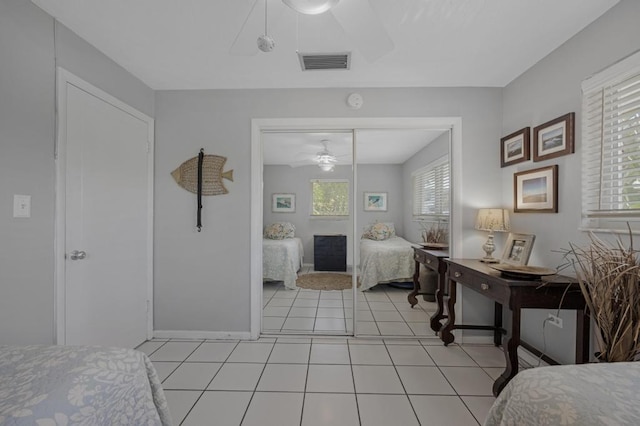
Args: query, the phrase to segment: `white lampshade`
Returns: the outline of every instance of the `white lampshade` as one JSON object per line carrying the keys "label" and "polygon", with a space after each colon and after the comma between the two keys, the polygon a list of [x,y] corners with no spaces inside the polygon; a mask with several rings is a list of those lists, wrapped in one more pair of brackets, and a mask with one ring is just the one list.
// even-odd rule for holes
{"label": "white lampshade", "polygon": [[332,163],[328,163],[324,162],[322,163],[318,163],[318,166],[322,169],[320,170],[327,171],[325,172],[332,171],[334,168],[334,164]]}
{"label": "white lampshade", "polygon": [[487,231],[500,231],[504,232],[511,230],[508,209],[489,209],[483,208],[478,210],[477,219],[475,229]]}
{"label": "white lampshade", "polygon": [[285,4],[294,10],[299,13],[310,15],[320,14],[327,11],[337,4],[339,0],[282,0]]}

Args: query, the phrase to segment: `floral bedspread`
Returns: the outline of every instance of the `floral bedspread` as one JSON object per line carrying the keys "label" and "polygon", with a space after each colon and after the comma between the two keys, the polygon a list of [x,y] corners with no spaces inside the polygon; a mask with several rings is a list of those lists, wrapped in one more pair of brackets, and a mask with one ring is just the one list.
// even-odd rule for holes
{"label": "floral bedspread", "polygon": [[150,360],[144,353],[129,349],[94,347],[52,346],[0,346],[0,424],[49,426],[58,425],[172,425],[166,400],[156,372]]}
{"label": "floral bedspread", "polygon": [[263,239],[263,279],[267,279],[277,281],[282,281],[287,288],[292,289],[296,289],[297,272],[301,269],[303,258],[303,246],[300,238],[288,238],[280,240]]}
{"label": "floral bedspread", "polygon": [[605,363],[543,367],[524,370],[514,377],[503,390],[494,403],[484,424],[486,426],[533,426],[544,425],[615,426],[640,424],[640,362],[629,363]]}
{"label": "floral bedspread", "polygon": [[373,287],[378,283],[411,281],[415,270],[415,263],[413,257],[413,244],[398,236],[381,241],[366,239],[361,239],[360,246],[360,290],[366,290]]}

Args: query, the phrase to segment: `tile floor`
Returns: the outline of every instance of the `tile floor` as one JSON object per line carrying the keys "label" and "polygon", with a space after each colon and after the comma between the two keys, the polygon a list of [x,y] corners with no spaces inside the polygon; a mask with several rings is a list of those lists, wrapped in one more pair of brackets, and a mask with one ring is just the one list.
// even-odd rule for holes
{"label": "tile floor", "polygon": [[[351,334],[353,330],[353,290],[342,290],[324,291],[303,289],[293,290],[286,289],[281,282],[266,282],[263,286],[263,333],[276,333]],[[436,308],[436,303],[426,302],[419,296],[419,304],[412,309],[406,298],[409,290],[385,284],[380,284],[369,290],[358,294],[358,299],[356,319],[357,334],[369,336],[415,336],[426,337],[435,335],[429,327],[429,319]],[[310,267],[306,266],[299,274],[310,273]]]}
{"label": "tile floor", "polygon": [[262,426],[313,425],[435,425],[476,426],[482,423],[494,399],[491,394],[492,382],[504,370],[504,357],[501,350],[492,346],[472,345],[444,347],[437,339],[407,339],[304,337],[283,336],[275,338],[262,338],[258,341],[154,340],[146,342],[137,348],[147,354],[153,362],[163,383],[175,425],[258,425]]}

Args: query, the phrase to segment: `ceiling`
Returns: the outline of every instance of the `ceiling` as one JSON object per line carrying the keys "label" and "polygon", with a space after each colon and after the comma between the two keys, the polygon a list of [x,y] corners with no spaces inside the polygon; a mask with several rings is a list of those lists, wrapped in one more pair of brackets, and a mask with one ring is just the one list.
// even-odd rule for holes
{"label": "ceiling", "polygon": [[[330,13],[311,16],[300,15],[296,32],[296,13],[277,0],[268,0],[272,15],[280,18],[269,23],[269,34],[277,42],[274,51],[250,56],[234,56],[229,53],[235,38],[252,8],[253,0],[31,0],[37,5],[155,90],[174,89],[379,87],[503,87],[616,4],[615,0],[367,0],[393,41],[394,50],[371,63],[358,51],[345,30]],[[351,68],[347,70],[302,71],[295,49],[306,53],[352,51]],[[263,33],[263,20],[249,21],[249,34],[254,33],[256,38]],[[340,0],[344,3],[364,0]]]}
{"label": "ceiling", "polygon": [[[316,164],[313,160],[319,152],[324,149],[323,141],[326,141],[327,149],[338,158],[338,165],[352,164],[352,134],[348,132],[267,132],[262,134],[263,150],[263,161],[265,165],[286,165],[299,166]],[[356,135],[356,155],[358,164],[402,164],[447,130],[390,129],[388,130],[357,130]]]}

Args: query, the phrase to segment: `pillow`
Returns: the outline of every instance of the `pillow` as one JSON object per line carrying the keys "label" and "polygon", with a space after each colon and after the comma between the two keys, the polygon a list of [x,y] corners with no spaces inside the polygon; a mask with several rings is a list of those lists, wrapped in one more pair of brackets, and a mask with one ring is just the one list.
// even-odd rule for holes
{"label": "pillow", "polygon": [[369,226],[365,231],[362,236],[363,238],[380,241],[388,239],[395,236],[395,229],[393,223],[376,223]]}
{"label": "pillow", "polygon": [[295,226],[288,222],[279,222],[271,224],[265,227],[263,235],[264,235],[264,238],[271,239],[279,240],[289,238],[293,238],[295,233]]}

